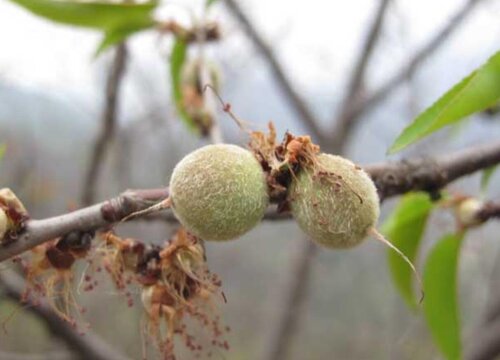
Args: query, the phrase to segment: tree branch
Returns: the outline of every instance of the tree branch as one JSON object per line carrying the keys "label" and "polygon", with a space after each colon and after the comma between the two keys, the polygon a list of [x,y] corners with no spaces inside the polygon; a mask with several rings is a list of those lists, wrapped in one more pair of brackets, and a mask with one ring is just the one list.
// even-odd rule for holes
{"label": "tree branch", "polygon": [[483,0],[469,0],[457,12],[441,30],[433,37],[391,78],[370,96],[364,100],[361,100],[352,105],[350,111],[345,115],[350,119],[354,119],[360,117],[363,113],[372,108],[383,100],[416,71],[419,66],[443,44],[450,36],[464,21],[471,13],[474,7]]}
{"label": "tree branch", "polygon": [[[468,346],[465,359],[470,360],[480,360],[497,358],[500,354],[500,297],[496,290],[497,288],[497,280],[495,276],[498,271],[499,262],[498,261],[499,254],[497,252],[495,264],[489,283],[489,291],[488,302],[486,306],[486,310],[481,323],[473,334],[469,338],[470,345]],[[491,218],[496,218],[500,217],[500,202],[486,202],[480,211],[478,218],[485,221]]]}
{"label": "tree branch", "polygon": [[142,210],[153,204],[161,199],[168,197],[168,191],[165,187],[164,189],[154,189],[127,191],[117,197],[92,206],[88,207],[62,215],[42,220],[31,220],[26,223],[25,231],[14,241],[0,248],[0,261],[8,259],[51,239],[57,238],[75,230],[85,231],[89,231],[108,226],[118,222],[126,216],[136,211]]}
{"label": "tree branch", "polygon": [[87,173],[85,179],[82,197],[82,205],[89,205],[94,201],[96,193],[96,186],[101,167],[109,144],[114,136],[116,125],[116,117],[119,91],[122,79],[125,73],[126,66],[127,52],[126,45],[122,42],[116,49],[112,65],[107,77],[105,95],[105,104],[102,116],[102,129],[96,140],[92,153]]}
{"label": "tree branch", "polygon": [[286,359],[290,348],[289,344],[297,328],[297,324],[300,320],[299,318],[301,305],[303,301],[303,294],[308,293],[309,281],[295,282],[297,278],[309,278],[311,270],[310,263],[317,250],[317,246],[306,246],[303,251],[299,251],[291,269],[292,275],[290,278],[292,282],[292,286],[288,289],[287,300],[283,309],[282,317],[278,323],[278,327],[271,341],[271,349],[267,355],[267,359],[274,360]]}
{"label": "tree branch", "polygon": [[381,199],[388,197],[405,193],[411,190],[420,190],[432,192],[463,176],[488,167],[500,162],[500,142],[496,141],[489,144],[481,145],[462,150],[433,159],[431,158],[421,158],[409,159],[394,163],[386,163],[371,165],[367,169],[379,191]]}
{"label": "tree branch", "polygon": [[[364,167],[372,178],[379,191],[381,199],[405,193],[412,190],[434,191],[461,177],[491,166],[500,163],[500,141],[489,144],[477,146],[432,159],[428,158],[419,158],[404,160],[399,162],[378,164]],[[136,211],[142,210],[168,196],[168,188],[156,189],[130,190],[110,200],[66,214],[42,220],[27,220],[25,229],[15,240],[0,247],[0,261],[6,260],[49,240],[62,236],[74,230],[89,231],[108,226],[118,222],[126,216]]]}
{"label": "tree branch", "polygon": [[[482,221],[486,221],[490,219],[496,218],[500,218],[500,202],[486,202],[481,209],[478,214],[478,218]],[[499,314],[497,315],[500,315],[500,307],[498,310]]]}
{"label": "tree branch", "polygon": [[[124,360],[129,359],[122,355],[105,343],[97,336],[89,332],[82,336],[67,322],[61,319],[43,300],[39,305],[26,307],[26,309],[34,314],[45,322],[52,334],[53,334],[65,342],[69,348],[77,352],[82,359],[109,360]],[[0,275],[0,290],[9,298],[16,302],[21,303],[22,294],[24,290],[21,279],[13,274],[10,276]]]}
{"label": "tree branch", "polygon": [[267,61],[271,69],[273,74],[282,90],[284,92],[289,103],[300,116],[302,120],[309,128],[313,136],[322,144],[327,140],[324,133],[319,126],[319,122],[305,101],[293,87],[291,81],[286,74],[278,60],[275,56],[272,49],[258,33],[254,26],[235,0],[225,0],[227,7],[230,11],[241,24],[245,32]]}
{"label": "tree branch", "polygon": [[498,319],[490,323],[486,323],[474,336],[471,346],[466,353],[465,360],[486,360],[495,359],[500,353],[500,322]]}
{"label": "tree branch", "polygon": [[365,76],[366,70],[374,50],[380,37],[381,31],[390,1],[388,0],[381,0],[376,12],[372,25],[368,28],[367,37],[362,47],[362,50],[353,69],[348,85],[346,95],[340,108],[340,114],[335,123],[332,133],[332,144],[339,144],[342,142],[346,142],[345,138],[349,135],[354,124],[354,120],[350,115],[353,107],[361,97],[361,91]]}

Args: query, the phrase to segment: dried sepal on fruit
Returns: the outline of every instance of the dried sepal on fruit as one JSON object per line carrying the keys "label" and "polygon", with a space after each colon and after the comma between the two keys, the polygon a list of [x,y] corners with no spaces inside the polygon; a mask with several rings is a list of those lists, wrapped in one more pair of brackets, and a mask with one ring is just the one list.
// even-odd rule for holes
{"label": "dried sepal on fruit", "polygon": [[6,217],[7,222],[5,227],[3,236],[0,236],[0,243],[3,243],[14,240],[19,232],[23,229],[25,221],[29,219],[29,215],[25,207],[12,190],[8,188],[2,188],[0,191],[0,209]]}
{"label": "dried sepal on fruit", "polygon": [[73,290],[73,278],[74,280],[73,267],[75,261],[85,258],[90,250],[93,234],[76,231],[70,233],[63,237],[42,244],[32,249],[30,258],[22,261],[23,266],[26,278],[26,289],[23,295],[23,300],[36,303],[39,298],[45,298],[56,313],[60,317],[74,326],[78,325],[74,314],[80,314],[84,312],[84,308],[78,305]]}
{"label": "dried sepal on fruit", "polygon": [[[182,227],[165,247],[159,251],[158,256],[150,256],[149,261],[141,266],[143,275],[147,280],[144,284],[141,296],[142,301],[147,317],[146,332],[162,353],[166,359],[175,359],[174,348],[174,336],[179,336],[183,341],[184,345],[198,357],[204,350],[208,355],[211,351],[210,346],[226,350],[230,347],[224,337],[229,328],[222,326],[219,316],[215,315],[215,297],[225,298],[221,290],[221,282],[219,278],[208,270],[203,246],[199,239],[189,234]],[[195,337],[196,331],[189,331],[190,327],[186,321],[188,317],[195,320],[199,326],[208,329],[212,339],[207,345]],[[162,323],[166,324],[166,332],[162,327]]]}
{"label": "dried sepal on fruit", "polygon": [[265,172],[270,198],[279,204],[279,208],[286,208],[286,200],[288,188],[294,176],[303,168],[308,166],[312,167],[316,162],[316,158],[319,151],[319,146],[314,144],[309,136],[295,136],[287,132],[282,140],[279,144],[276,139],[276,131],[273,123],[269,121],[268,126],[269,133],[254,131],[250,133],[250,138],[249,147]]}

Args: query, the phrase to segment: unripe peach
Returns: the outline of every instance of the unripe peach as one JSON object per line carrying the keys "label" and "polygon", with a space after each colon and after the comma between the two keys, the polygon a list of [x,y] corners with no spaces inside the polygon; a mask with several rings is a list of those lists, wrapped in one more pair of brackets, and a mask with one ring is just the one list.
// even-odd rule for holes
{"label": "unripe peach", "polygon": [[188,231],[204,240],[229,240],[240,236],[255,226],[262,218],[268,203],[267,185],[261,166],[251,152],[235,145],[219,144],[203,147],[189,154],[177,164],[173,172],[170,183],[170,195],[171,205],[174,213],[181,223]]}
{"label": "unripe peach", "polygon": [[292,213],[302,230],[306,233],[316,242],[330,248],[349,248],[358,244],[369,235],[369,231],[375,227],[379,216],[379,200],[377,191],[370,177],[359,167],[347,159],[337,156],[326,154],[320,154],[317,159],[318,163],[315,169],[303,169],[292,182],[289,193],[289,199]]}

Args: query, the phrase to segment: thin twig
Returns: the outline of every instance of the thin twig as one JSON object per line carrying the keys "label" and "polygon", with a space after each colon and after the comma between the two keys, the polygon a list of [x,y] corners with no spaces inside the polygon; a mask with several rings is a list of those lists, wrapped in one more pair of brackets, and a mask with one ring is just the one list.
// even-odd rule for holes
{"label": "thin twig", "polygon": [[98,179],[106,153],[108,146],[110,145],[115,133],[118,102],[120,88],[123,77],[125,73],[127,56],[127,51],[125,42],[117,46],[112,64],[106,80],[105,101],[102,117],[102,128],[97,138],[93,148],[89,165],[85,178],[82,200],[82,205],[88,205],[94,202],[96,194],[96,188]]}
{"label": "thin twig", "polygon": [[282,66],[274,54],[273,50],[259,34],[236,0],[225,0],[227,7],[236,18],[242,26],[245,32],[267,61],[278,83],[285,95],[287,100],[291,106],[300,116],[303,123],[308,126],[311,132],[321,145],[327,142],[324,132],[319,126],[319,122],[314,114],[305,101],[294,88],[291,81],[286,74]]}
{"label": "thin twig", "polygon": [[362,89],[367,67],[378,42],[390,2],[390,0],[381,0],[374,17],[372,25],[368,29],[367,37],[362,47],[362,50],[353,69],[347,88],[346,95],[340,107],[340,114],[334,124],[334,128],[332,132],[332,143],[335,144],[345,143],[347,135],[351,133],[351,129],[354,125],[354,120],[350,115],[352,107],[362,98]]}
{"label": "thin twig", "polygon": [[[310,267],[311,258],[317,253],[317,246],[307,246],[304,250],[300,249],[292,266],[290,278],[291,282],[286,295],[286,302],[276,331],[271,338],[271,348],[266,357],[271,360],[286,359],[290,350],[290,342],[293,337],[300,322],[300,308],[302,304],[304,296],[308,291],[309,281],[296,282],[296,278],[310,278],[311,266]],[[307,238],[303,243],[311,243]]]}
{"label": "thin twig", "polygon": [[[34,314],[45,322],[52,334],[53,334],[65,342],[71,350],[75,352],[83,359],[108,360],[124,360],[129,359],[122,355],[108,345],[99,337],[87,331],[83,336],[76,331],[69,323],[60,318],[44,301],[34,306],[29,306],[25,308]],[[16,302],[21,303],[22,296],[24,289],[20,278],[12,273],[10,276],[0,275],[0,291],[6,296]]]}
{"label": "thin twig", "polygon": [[496,319],[495,321],[489,323],[485,323],[483,327],[476,333],[472,339],[472,343],[466,353],[465,358],[467,360],[488,360],[497,358],[500,353],[500,320]]}
{"label": "thin twig", "polygon": [[460,27],[472,12],[473,8],[483,0],[469,0],[460,8],[442,29],[438,32],[418,51],[414,55],[409,61],[377,90],[373,92],[370,96],[363,100],[359,101],[351,107],[350,111],[346,116],[351,119],[357,118],[367,111],[371,109],[383,100],[389,95],[410,76],[412,76],[422,63],[439,48],[443,45],[448,38]]}
{"label": "thin twig", "polygon": [[[497,288],[497,279],[494,277],[497,275],[500,264],[498,261],[499,253],[497,252],[493,269],[489,280],[487,301],[485,313],[479,326],[471,335],[467,341],[468,346],[465,359],[470,360],[487,360],[497,358],[500,354],[500,297],[496,290]],[[486,202],[478,214],[480,219],[485,221],[491,218],[500,218],[500,202]]]}
{"label": "thin twig", "polygon": [[[490,144],[477,146],[432,159],[428,158],[417,158],[391,163],[378,164],[365,167],[377,186],[382,199],[415,190],[434,191],[456,179],[496,164],[500,162],[500,140]],[[64,235],[74,230],[89,231],[112,225],[134,212],[143,210],[155,203],[168,197],[168,188],[155,189],[130,190],[110,200],[62,215],[42,220],[30,220],[26,222],[24,231],[15,239],[0,247],[0,261],[11,258],[44,242]]]}

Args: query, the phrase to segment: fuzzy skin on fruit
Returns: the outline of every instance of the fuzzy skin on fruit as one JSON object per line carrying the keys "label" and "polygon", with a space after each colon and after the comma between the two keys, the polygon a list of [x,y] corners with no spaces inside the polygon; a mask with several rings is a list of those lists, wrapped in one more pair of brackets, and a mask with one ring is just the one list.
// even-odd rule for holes
{"label": "fuzzy skin on fruit", "polygon": [[[329,154],[320,154],[318,158],[319,168],[316,169],[316,176],[312,170],[302,170],[292,182],[289,192],[289,199],[292,213],[302,230],[306,233],[318,244],[331,248],[350,248],[360,243],[367,235],[370,228],[376,225],[379,215],[379,200],[377,191],[371,179],[363,170],[347,159]],[[322,170],[334,175],[321,175]]]}
{"label": "fuzzy skin on fruit", "polygon": [[170,195],[173,212],[185,228],[191,233],[205,240],[229,240],[240,236],[251,229],[261,220],[268,205],[267,186],[262,168],[251,152],[235,145],[218,144],[203,147],[189,154],[177,164],[173,172],[170,183]]}

